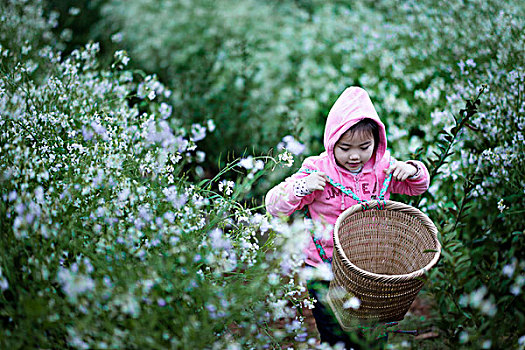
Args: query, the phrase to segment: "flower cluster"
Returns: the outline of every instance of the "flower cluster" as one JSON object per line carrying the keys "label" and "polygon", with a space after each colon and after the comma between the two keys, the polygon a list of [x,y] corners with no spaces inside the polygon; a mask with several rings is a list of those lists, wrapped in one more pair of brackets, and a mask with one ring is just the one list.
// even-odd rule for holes
{"label": "flower cluster", "polygon": [[227,195],[231,195],[233,192],[233,188],[235,184],[233,181],[230,181],[224,180],[220,182],[218,186],[219,190],[219,191],[223,192]]}
{"label": "flower cluster", "polygon": [[[429,159],[434,152],[451,151],[419,205],[435,222],[445,223],[439,233],[445,252],[428,291],[434,296],[438,318],[449,347],[523,347],[523,335],[514,331],[523,327],[523,233],[525,125],[523,44],[525,27],[522,2],[453,1],[449,2],[381,0],[375,3],[313,2],[207,1],[164,1],[160,7],[143,0],[109,0],[101,7],[102,25],[117,49],[101,59],[97,42],[61,52],[74,33],[49,5],[44,12],[41,0],[0,2],[0,227],[5,234],[0,240],[0,307],[8,313],[5,325],[7,338],[28,342],[2,346],[100,348],[152,347],[237,348],[273,347],[285,336],[267,326],[283,315],[288,322],[282,331],[303,343],[302,318],[292,315],[300,302],[301,282],[286,275],[298,272],[297,233],[300,224],[278,224],[246,206],[289,173],[287,168],[268,173],[272,161],[293,167],[295,157],[322,151],[323,122],[334,99],[350,84],[366,88],[387,128],[389,146],[397,157]],[[476,96],[481,85],[486,85],[477,114],[464,121],[449,150],[442,150],[435,137],[449,138],[466,100]],[[243,154],[243,158],[224,171],[213,167],[227,154]],[[279,142],[278,160],[246,155],[246,148],[263,155]],[[81,14],[78,6],[62,13],[73,19]],[[163,324],[162,330],[153,326],[152,317]],[[194,173],[200,178],[197,184],[188,181]],[[49,339],[60,339],[61,344],[45,343]],[[461,282],[459,288],[450,285],[452,280]]]}
{"label": "flower cluster", "polygon": [[287,167],[291,167],[292,166],[294,162],[294,159],[293,154],[287,151],[283,151],[285,152],[279,154],[278,157],[279,161],[284,163]]}
{"label": "flower cluster", "polygon": [[305,145],[296,140],[295,139],[292,135],[288,135],[284,137],[283,136],[282,142],[281,142],[277,145],[277,149],[280,150],[284,149],[288,151],[294,155],[301,155],[305,150]]}
{"label": "flower cluster", "polygon": [[[274,319],[268,312],[273,306],[301,300],[296,283],[268,283],[269,276],[283,276],[299,266],[296,244],[288,242],[297,238],[293,229],[281,226],[279,239],[268,238],[271,224],[265,216],[231,199],[235,185],[233,181],[219,182],[220,194],[212,192],[212,181],[206,185],[189,183],[183,172],[205,156],[196,147],[215,127],[213,120],[207,120],[204,126],[195,122],[187,130],[178,119],[172,117],[174,107],[165,100],[172,94],[154,75],[141,77],[125,69],[129,59],[125,52],[117,51],[111,70],[102,69],[97,59],[99,48],[94,42],[63,57],[50,46],[39,47],[36,41],[24,49],[28,57],[38,57],[38,64],[17,56],[16,42],[1,47],[2,54],[17,65],[0,64],[7,74],[0,76],[0,220],[3,233],[0,243],[3,253],[0,263],[0,308],[6,312],[5,337],[1,341],[4,346],[95,348],[164,347],[225,348],[235,343],[254,348],[305,332],[301,327],[290,326],[286,333],[275,332],[268,326]],[[264,166],[263,160],[247,157],[239,164],[254,175],[238,190],[248,190]],[[2,36],[7,22],[21,15],[10,7],[9,14],[0,18]],[[290,306],[281,321],[292,323],[296,318],[296,308]],[[27,7],[29,15],[44,14],[37,1]],[[39,34],[29,20],[23,19],[28,31]]]}

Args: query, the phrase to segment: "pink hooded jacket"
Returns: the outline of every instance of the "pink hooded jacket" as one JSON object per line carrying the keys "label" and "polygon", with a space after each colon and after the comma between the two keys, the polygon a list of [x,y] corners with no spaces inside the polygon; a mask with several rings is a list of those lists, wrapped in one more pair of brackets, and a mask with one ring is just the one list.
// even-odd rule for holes
{"label": "pink hooded jacket", "polygon": [[[383,170],[389,167],[390,162],[394,160],[387,149],[387,139],[384,125],[379,118],[366,91],[358,87],[349,87],[341,95],[330,110],[327,120],[324,135],[324,144],[326,151],[318,156],[307,157],[302,165],[302,169],[309,169],[323,172],[336,182],[350,189],[362,200],[369,200],[378,196],[386,176]],[[303,197],[295,196],[294,191],[294,182],[309,175],[300,171],[269,191],[265,199],[267,211],[274,216],[284,215],[288,216],[307,205],[312,219],[331,226],[330,238],[320,240],[327,256],[331,259],[333,251],[333,227],[339,215],[346,209],[358,203],[352,197],[341,192],[341,190],[327,183],[323,191],[319,190]],[[335,144],[348,129],[364,118],[369,118],[375,121],[379,127],[379,141],[377,149],[370,159],[364,166],[360,173],[356,175],[336,164],[334,153]],[[389,199],[391,193],[398,193],[410,195],[418,195],[424,193],[429,187],[429,174],[424,164],[418,161],[407,161],[419,168],[419,175],[402,182],[392,180],[384,199]],[[305,251],[307,264],[314,266],[321,264],[322,260],[312,238]]]}

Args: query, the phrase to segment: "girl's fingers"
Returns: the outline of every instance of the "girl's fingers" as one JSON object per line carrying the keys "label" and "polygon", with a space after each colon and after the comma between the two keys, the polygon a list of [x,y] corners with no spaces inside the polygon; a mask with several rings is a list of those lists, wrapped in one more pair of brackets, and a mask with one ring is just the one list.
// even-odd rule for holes
{"label": "girl's fingers", "polygon": [[411,174],[411,170],[410,170],[403,166],[403,163],[397,162],[391,165],[386,169],[384,171],[387,175],[392,173],[393,178],[397,181],[404,181],[408,179],[408,178]]}
{"label": "girl's fingers", "polygon": [[389,166],[385,171],[385,172],[387,175],[394,172],[394,171],[398,169],[398,165],[399,163],[397,161],[395,162],[394,163],[389,165]]}
{"label": "girl's fingers", "polygon": [[399,179],[400,175],[399,177],[400,173],[400,169],[398,168],[396,168],[393,173],[393,176],[397,179]]}
{"label": "girl's fingers", "polygon": [[316,185],[315,183],[314,190],[323,190],[324,188],[325,187],[321,184],[317,183]]}
{"label": "girl's fingers", "polygon": [[323,190],[324,190],[325,187],[327,182],[327,178],[325,174],[322,172],[317,172],[310,175],[307,180],[307,186],[310,191]]}

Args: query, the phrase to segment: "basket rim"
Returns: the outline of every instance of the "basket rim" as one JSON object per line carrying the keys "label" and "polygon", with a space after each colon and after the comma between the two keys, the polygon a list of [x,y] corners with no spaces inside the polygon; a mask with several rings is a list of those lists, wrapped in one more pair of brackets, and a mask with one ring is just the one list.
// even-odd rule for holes
{"label": "basket rim", "polygon": [[437,228],[427,215],[423,213],[418,209],[412,206],[400,202],[388,200],[382,201],[372,200],[367,202],[369,210],[373,209],[377,210],[379,203],[382,208],[381,210],[401,211],[414,216],[419,219],[424,226],[431,232],[436,244],[436,251],[431,261],[425,266],[415,271],[408,274],[392,275],[379,274],[367,271],[355,265],[349,260],[341,246],[339,238],[339,229],[342,221],[354,213],[363,211],[363,205],[357,204],[345,210],[338,218],[334,226],[334,248],[342,258],[341,261],[346,267],[365,277],[380,281],[391,282],[396,282],[405,281],[420,277],[428,271],[436,264],[440,257],[441,251],[441,245],[438,239],[437,232]]}

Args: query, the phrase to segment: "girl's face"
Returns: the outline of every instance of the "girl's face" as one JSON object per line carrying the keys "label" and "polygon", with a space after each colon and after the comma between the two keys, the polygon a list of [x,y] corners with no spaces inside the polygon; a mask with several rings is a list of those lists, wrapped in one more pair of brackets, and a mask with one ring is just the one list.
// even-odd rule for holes
{"label": "girl's face", "polygon": [[375,143],[373,135],[371,132],[353,132],[346,131],[341,137],[335,145],[334,152],[335,159],[338,165],[350,171],[355,172],[359,171],[373,155]]}

